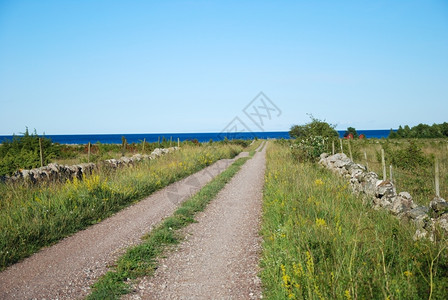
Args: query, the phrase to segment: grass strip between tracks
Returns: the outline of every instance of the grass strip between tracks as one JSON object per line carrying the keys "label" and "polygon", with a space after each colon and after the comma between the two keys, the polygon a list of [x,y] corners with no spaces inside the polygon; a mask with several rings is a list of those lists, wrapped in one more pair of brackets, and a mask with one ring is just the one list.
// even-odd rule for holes
{"label": "grass strip between tracks", "polygon": [[143,242],[136,246],[129,248],[124,255],[119,258],[115,267],[98,280],[93,286],[92,292],[87,299],[119,299],[121,295],[128,293],[130,291],[130,287],[126,281],[153,274],[154,270],[156,269],[157,259],[169,247],[180,242],[183,238],[179,231],[180,229],[185,227],[189,224],[195,222],[194,217],[197,212],[203,211],[206,206],[224,187],[239,170],[242,166],[251,157],[245,157],[237,160],[226,170],[216,177],[196,194],[186,201],[175,211],[173,215],[167,218],[147,235],[143,237]]}

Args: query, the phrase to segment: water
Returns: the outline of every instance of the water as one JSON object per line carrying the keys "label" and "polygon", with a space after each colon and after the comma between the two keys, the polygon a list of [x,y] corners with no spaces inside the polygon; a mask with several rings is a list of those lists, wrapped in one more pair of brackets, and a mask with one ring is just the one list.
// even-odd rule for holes
{"label": "water", "polygon": [[[123,135],[125,137],[128,143],[141,143],[145,138],[147,142],[156,142],[164,138],[168,140],[172,139],[173,142],[177,142],[178,137],[180,141],[197,139],[200,142],[207,142],[211,139],[214,141],[218,141],[222,140],[226,137],[229,139],[252,139],[256,137],[260,139],[267,139],[271,138],[280,139],[282,138],[289,139],[288,131],[277,131],[273,132],[253,132],[231,133],[175,133],[145,134],[93,134],[71,135],[46,135],[46,137],[51,138],[53,142],[64,144],[83,144],[99,142],[103,144],[121,144]],[[364,134],[368,138],[386,138],[389,134],[390,130],[358,130],[358,134]],[[6,139],[10,140],[13,136],[9,135],[10,136],[0,136],[0,142]],[[341,138],[346,131],[338,131]]]}
{"label": "water", "polygon": [[[390,130],[391,129],[381,129],[379,130],[357,130],[358,135],[364,134],[366,138],[386,138],[389,136]],[[338,131],[339,134],[341,138],[342,138],[345,132],[345,130],[341,130],[343,131]]]}

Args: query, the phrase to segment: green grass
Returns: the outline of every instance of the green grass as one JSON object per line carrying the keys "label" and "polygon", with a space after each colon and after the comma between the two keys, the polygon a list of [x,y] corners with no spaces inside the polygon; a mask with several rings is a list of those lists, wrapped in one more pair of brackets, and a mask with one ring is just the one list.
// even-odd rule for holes
{"label": "green grass", "polygon": [[265,299],[442,299],[448,299],[448,243],[446,237],[439,237],[435,243],[424,240],[416,242],[411,239],[416,229],[410,224],[404,223],[384,211],[377,211],[363,204],[361,199],[352,193],[346,181],[314,164],[299,164],[293,160],[288,146],[282,146],[276,143],[270,143],[267,150],[267,164],[264,194],[262,227],[263,247],[261,266],[261,275]]}
{"label": "green grass", "polygon": [[178,230],[193,222],[196,213],[203,210],[206,206],[230,180],[238,171],[241,167],[249,158],[245,157],[237,160],[227,169],[222,173],[216,177],[196,194],[182,204],[171,217],[167,218],[148,235],[143,238],[143,242],[136,246],[129,248],[125,254],[119,258],[116,266],[105,274],[93,287],[92,292],[87,299],[119,299],[121,295],[125,294],[129,292],[129,285],[125,282],[128,278],[133,279],[147,275],[151,275],[155,269],[157,262],[157,258],[168,248],[172,245],[179,243],[183,238]]}
{"label": "green grass", "polygon": [[248,146],[246,151],[250,152],[249,153],[249,156],[252,157],[254,156],[257,151],[258,147],[263,143],[263,140],[254,140],[254,142],[249,147]]}
{"label": "green grass", "polygon": [[105,169],[85,178],[81,181],[75,180],[71,182],[46,184],[31,186],[20,184],[0,184],[0,270],[34,253],[43,247],[54,243],[65,237],[91,225],[97,223],[123,208],[141,199],[157,190],[191,174],[207,166],[220,159],[233,157],[243,149],[241,146],[229,145],[208,145],[201,147],[186,146],[180,150],[152,161],[143,162],[135,166],[112,171]]}
{"label": "green grass", "polygon": [[[398,167],[391,162],[391,157],[390,152],[395,152],[399,150],[405,150],[409,144],[409,140],[402,139],[398,140],[372,139],[366,140],[356,140],[351,142],[354,154],[354,161],[364,165],[368,164],[370,169],[382,177],[382,171],[380,151],[382,147],[386,149],[386,155],[387,175],[389,179],[389,165],[393,164],[393,179],[398,192],[407,191],[412,195],[415,202],[422,205],[428,205],[435,195],[434,180],[435,175],[434,158],[438,158],[439,162],[440,176],[440,195],[446,199],[448,196],[448,139],[417,139],[413,140],[421,149],[424,156],[430,161],[429,165],[418,165],[414,167],[410,166],[408,168]],[[344,141],[344,153],[349,154],[347,141]],[[364,156],[364,151],[367,155],[367,163]],[[339,151],[339,145],[336,145],[336,151]]]}

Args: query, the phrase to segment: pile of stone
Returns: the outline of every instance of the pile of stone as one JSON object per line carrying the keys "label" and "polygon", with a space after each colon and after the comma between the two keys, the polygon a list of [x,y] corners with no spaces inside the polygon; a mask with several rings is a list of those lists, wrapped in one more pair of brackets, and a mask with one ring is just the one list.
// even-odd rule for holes
{"label": "pile of stone", "polygon": [[407,220],[416,223],[417,229],[413,239],[428,238],[433,240],[436,228],[439,228],[448,235],[448,202],[442,198],[436,197],[430,202],[429,206],[420,206],[415,204],[411,196],[408,192],[401,192],[397,194],[396,188],[392,182],[380,179],[378,175],[373,172],[369,172],[365,166],[355,163],[343,153],[338,153],[334,155],[323,153],[320,157],[319,163],[333,172],[348,179],[354,192],[365,195],[364,199],[370,202],[373,207],[377,209],[386,209],[394,215],[401,219]]}
{"label": "pile of stone", "polygon": [[177,150],[178,146],[164,149],[157,148],[149,155],[136,154],[131,157],[123,157],[119,159],[111,159],[103,161],[97,164],[93,163],[85,163],[69,166],[52,163],[46,166],[29,170],[19,170],[11,176],[4,176],[0,178],[0,181],[5,182],[25,182],[34,184],[39,183],[72,180],[76,178],[81,180],[84,175],[90,175],[94,170],[100,166],[103,167],[109,167],[113,169],[133,165],[138,162],[149,159],[151,160],[163,155]]}
{"label": "pile of stone", "polygon": [[119,159],[110,159],[103,161],[103,165],[114,168],[120,168],[118,167],[133,165],[137,162],[150,159],[151,160],[155,159],[158,157],[171,152],[175,151],[179,148],[177,147],[173,147],[169,148],[156,148],[150,155],[146,155],[136,154],[131,157],[123,157]]}

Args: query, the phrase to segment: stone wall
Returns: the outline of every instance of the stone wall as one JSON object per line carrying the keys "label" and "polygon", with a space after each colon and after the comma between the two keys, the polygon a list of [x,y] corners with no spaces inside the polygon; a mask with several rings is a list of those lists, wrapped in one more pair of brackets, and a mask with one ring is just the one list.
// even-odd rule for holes
{"label": "stone wall", "polygon": [[136,154],[131,157],[123,157],[119,159],[110,159],[97,163],[85,163],[69,166],[52,163],[46,166],[29,170],[19,170],[11,176],[3,176],[0,181],[7,182],[24,182],[36,184],[43,182],[50,182],[59,181],[63,182],[67,180],[71,180],[75,178],[82,179],[84,175],[90,175],[97,167],[108,167],[113,169],[133,165],[141,161],[150,159],[151,160],[163,155],[174,151],[178,149],[178,146],[164,149],[157,148],[149,155]]}
{"label": "stone wall", "polygon": [[437,197],[430,201],[429,206],[420,206],[414,203],[411,195],[407,192],[401,192],[397,194],[396,188],[392,182],[380,179],[378,175],[373,172],[369,172],[365,166],[353,162],[344,153],[338,153],[334,155],[323,153],[320,157],[319,163],[329,169],[333,172],[349,180],[352,188],[354,192],[365,195],[364,199],[371,202],[370,203],[375,209],[385,209],[394,215],[401,219],[410,221],[416,223],[417,229],[413,239],[418,239],[426,237],[432,240],[434,239],[435,228],[440,228],[446,235],[448,232],[448,202],[443,199]]}

